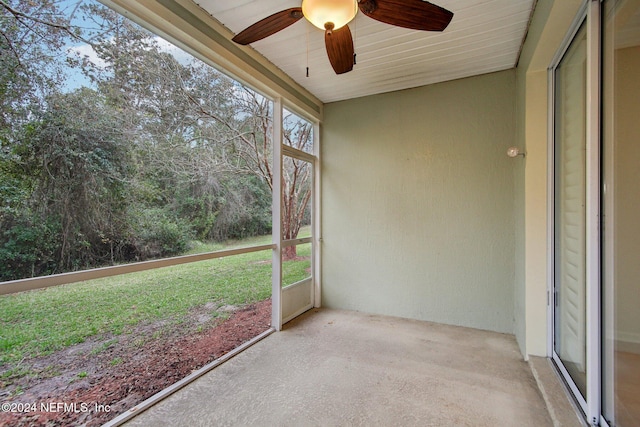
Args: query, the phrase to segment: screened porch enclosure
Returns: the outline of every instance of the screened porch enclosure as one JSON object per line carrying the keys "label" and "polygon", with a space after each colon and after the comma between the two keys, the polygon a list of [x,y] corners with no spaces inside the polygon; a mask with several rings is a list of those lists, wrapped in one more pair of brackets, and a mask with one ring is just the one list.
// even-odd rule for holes
{"label": "screened porch enclosure", "polygon": [[[225,1],[158,0],[136,2],[105,0],[106,4],[127,15],[273,101],[273,229],[271,242],[264,249],[271,251],[272,333],[251,343],[251,347],[207,373],[197,373],[189,383],[161,393],[112,420],[110,425],[204,424],[259,425],[509,425],[513,424],[630,427],[640,421],[639,378],[640,345],[637,207],[638,193],[638,86],[634,78],[640,68],[640,2],[636,0],[545,0],[501,3],[504,14],[514,13],[523,23],[511,65],[464,75],[469,58],[491,56],[479,46],[467,59],[443,65],[442,70],[461,72],[454,77],[393,90],[383,82],[376,93],[365,93],[352,73],[330,88],[334,73],[304,77],[305,59],[317,70],[316,55],[325,45],[304,41],[303,31],[277,34],[274,41],[242,47],[230,41],[235,31],[266,15],[256,1],[229,6]],[[291,113],[309,122],[314,148],[292,145],[286,119]],[[300,213],[310,224],[303,234],[292,234],[283,221],[294,206],[304,206]],[[299,60],[284,60],[273,46],[300,38]],[[443,7],[461,7],[459,16],[470,19],[476,3],[466,0],[442,0]],[[412,81],[418,70],[389,60],[385,67],[405,70],[393,81]],[[412,40],[407,35],[406,44],[418,49],[439,39]],[[255,7],[251,16],[233,17],[234,10]],[[290,178],[297,174],[313,178],[304,185]],[[297,6],[272,0],[262,6]],[[516,147],[522,155],[507,156],[508,148]],[[380,55],[394,57],[393,46]],[[464,44],[457,38],[442,44]]]}

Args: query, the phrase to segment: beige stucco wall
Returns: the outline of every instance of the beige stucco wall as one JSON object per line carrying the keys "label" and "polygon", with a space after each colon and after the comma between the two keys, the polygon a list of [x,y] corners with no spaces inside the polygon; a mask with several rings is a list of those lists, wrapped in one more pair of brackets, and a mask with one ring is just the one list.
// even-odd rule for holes
{"label": "beige stucco wall", "polygon": [[504,332],[513,333],[515,247],[514,232],[514,168],[523,158],[510,159],[505,150],[515,142],[515,71],[511,70],[426,87],[327,104],[322,129],[322,162],[323,184],[322,198],[323,306],[406,317]]}

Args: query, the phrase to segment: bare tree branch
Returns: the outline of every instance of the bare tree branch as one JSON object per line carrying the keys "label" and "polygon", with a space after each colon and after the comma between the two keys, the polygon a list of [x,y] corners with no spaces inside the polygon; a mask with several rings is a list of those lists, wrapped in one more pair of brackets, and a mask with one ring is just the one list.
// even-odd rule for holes
{"label": "bare tree branch", "polygon": [[[53,22],[41,19],[35,16],[30,15],[15,9],[3,0],[0,0],[0,6],[6,10],[12,15],[13,15],[16,21],[29,28],[32,30],[34,29],[30,27],[22,20],[24,19],[50,27],[62,30],[75,39],[90,44],[90,42],[86,40],[72,31],[72,27],[68,24],[60,24]],[[76,8],[74,8],[74,13],[78,6],[76,4]]]}

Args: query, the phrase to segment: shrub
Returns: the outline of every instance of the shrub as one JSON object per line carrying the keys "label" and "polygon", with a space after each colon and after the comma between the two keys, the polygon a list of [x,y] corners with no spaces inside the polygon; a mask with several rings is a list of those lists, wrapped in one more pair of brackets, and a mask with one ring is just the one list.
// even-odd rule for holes
{"label": "shrub", "polygon": [[56,253],[60,245],[59,238],[60,233],[57,224],[50,220],[44,221],[29,221],[25,218],[22,218],[4,230],[0,237],[0,281],[6,281],[51,274],[59,272],[59,264],[56,260]]}
{"label": "shrub", "polygon": [[209,237],[219,241],[230,239],[239,239],[254,236],[267,234],[271,232],[271,193],[265,182],[256,176],[236,176],[226,182],[224,197],[219,198],[219,211]]}
{"label": "shrub", "polygon": [[173,215],[165,209],[157,208],[148,208],[136,212],[132,217],[134,222],[133,227],[132,244],[135,249],[136,257],[141,260],[152,258],[171,256],[185,252],[188,248],[193,235],[190,225],[184,220]]}

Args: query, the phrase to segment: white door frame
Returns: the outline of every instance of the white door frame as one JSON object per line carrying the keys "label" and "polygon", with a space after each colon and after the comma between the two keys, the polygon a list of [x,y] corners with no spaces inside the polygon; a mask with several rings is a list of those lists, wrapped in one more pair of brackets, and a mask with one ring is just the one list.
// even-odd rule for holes
{"label": "white door frame", "polygon": [[[319,158],[320,151],[319,122],[302,113],[302,117],[311,122],[313,127],[313,153],[307,153],[283,144],[283,130],[284,108],[288,109],[296,114],[301,112],[281,98],[274,98],[273,103],[273,172],[272,231],[272,242],[274,246],[272,258],[272,327],[277,331],[281,330],[283,324],[311,308],[320,306],[321,296],[320,274],[321,258],[320,192],[321,184]],[[287,241],[282,238],[283,173],[283,165],[285,156],[310,163],[312,170],[312,179],[311,188],[312,194],[311,205],[312,237]],[[296,244],[311,243],[311,277],[282,289],[282,248]],[[295,306],[292,310],[291,302]],[[295,301],[301,301],[300,305]]]}
{"label": "white door frame", "polygon": [[[549,209],[549,252],[548,291],[550,295],[548,309],[548,354],[553,360],[567,383],[589,422],[593,425],[598,425],[601,418],[601,298],[601,173],[600,169],[601,149],[600,129],[601,125],[601,45],[601,7],[600,0],[586,0],[554,58],[549,68],[549,185],[548,189]],[[586,115],[586,307],[586,345],[587,349],[586,372],[587,381],[586,390],[586,399],[583,398],[554,349],[555,323],[555,303],[554,271],[555,253],[554,249],[555,207],[554,193],[555,165],[554,147],[555,125],[555,71],[580,27],[586,21],[587,26]]]}

